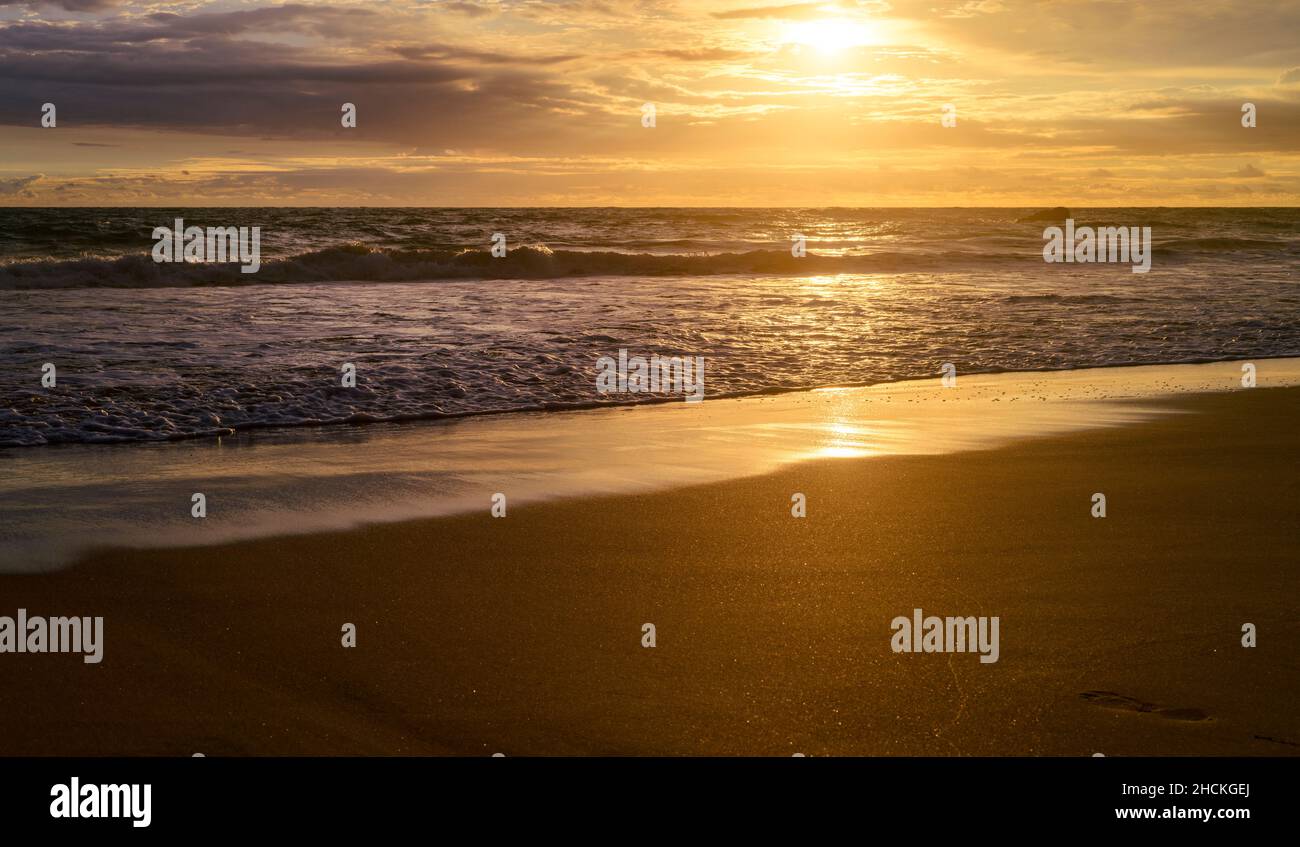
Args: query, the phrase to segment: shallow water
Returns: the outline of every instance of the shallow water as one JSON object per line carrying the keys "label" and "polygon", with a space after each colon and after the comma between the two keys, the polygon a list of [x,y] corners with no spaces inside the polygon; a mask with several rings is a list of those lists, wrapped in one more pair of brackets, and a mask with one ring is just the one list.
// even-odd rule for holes
{"label": "shallow water", "polygon": [[[1143,277],[1125,272],[859,275],[825,277],[587,278],[556,280],[341,284],[184,289],[74,290],[1,293],[0,446],[147,441],[216,435],[260,427],[419,418],[489,411],[549,409],[642,400],[649,395],[596,393],[596,360],[625,348],[633,355],[704,355],[706,396],[928,377],[950,362],[959,373],[1300,355],[1300,299],[1293,280],[1262,275],[1234,278],[1156,269]],[[356,364],[357,387],[341,388],[341,367]],[[41,387],[43,364],[56,366],[57,388]]]}
{"label": "shallow water", "polygon": [[[1020,438],[1133,423],[1161,413],[1149,400],[1187,392],[1241,390],[1241,367],[1237,362],[1206,365],[1124,368],[958,377],[955,388],[943,388],[937,380],[735,399],[553,414],[529,413],[409,424],[257,431],[224,438],[120,447],[81,444],[9,452],[0,484],[0,571],[32,571],[64,566],[86,549],[103,546],[178,546],[332,529],[490,508],[493,493],[505,493],[508,509],[539,500],[598,494],[633,493],[760,474],[800,461],[911,454],[939,454],[990,447]],[[1259,386],[1300,385],[1300,359],[1257,361]],[[196,491],[206,496],[207,518],[191,518],[191,497]]]}

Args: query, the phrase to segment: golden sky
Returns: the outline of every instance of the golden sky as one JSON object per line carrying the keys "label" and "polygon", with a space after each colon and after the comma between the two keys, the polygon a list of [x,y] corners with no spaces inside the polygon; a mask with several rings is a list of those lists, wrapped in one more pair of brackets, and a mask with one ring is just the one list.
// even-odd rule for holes
{"label": "golden sky", "polygon": [[[329,205],[940,206],[1297,205],[1300,183],[1300,3],[1209,0],[1198,2],[1017,1],[769,3],[765,0],[554,0],[453,0],[449,2],[120,2],[116,0],[0,0],[0,205]],[[357,127],[340,126],[344,102],[357,106]],[[42,105],[55,103],[57,126],[41,128]],[[1257,108],[1257,127],[1242,127],[1242,103]],[[646,103],[655,105],[655,126],[642,126]],[[947,104],[955,109],[955,127],[941,122]]]}

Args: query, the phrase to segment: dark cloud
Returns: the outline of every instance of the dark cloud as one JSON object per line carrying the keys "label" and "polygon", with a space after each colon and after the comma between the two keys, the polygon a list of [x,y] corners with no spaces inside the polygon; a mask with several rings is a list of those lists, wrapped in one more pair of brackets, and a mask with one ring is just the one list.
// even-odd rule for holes
{"label": "dark cloud", "polygon": [[392,52],[410,60],[428,59],[452,61],[464,60],[487,64],[501,64],[546,66],[572,61],[580,57],[575,54],[567,54],[532,56],[525,56],[486,51],[479,51],[439,44],[422,44],[418,45],[400,45],[389,48]]}
{"label": "dark cloud", "polygon": [[271,32],[343,40],[371,37],[383,18],[371,10],[290,4],[240,11],[183,15],[171,12],[155,12],[141,18],[122,18],[73,26],[40,21],[10,23],[0,28],[0,49],[35,51],[63,51],[96,53],[125,51],[136,45],[163,41],[175,49],[231,42],[237,36]]}
{"label": "dark cloud", "polygon": [[28,188],[45,177],[42,173],[30,176],[6,179],[0,179],[0,196],[19,196],[28,197],[35,196]]}
{"label": "dark cloud", "polygon": [[71,12],[97,12],[106,10],[117,6],[122,0],[0,0],[0,6],[24,6],[35,9],[42,6],[59,8]]}
{"label": "dark cloud", "polygon": [[[29,127],[42,102],[57,104],[61,127],[94,126],[137,127],[263,137],[348,140],[494,150],[520,154],[563,149],[567,139],[596,139],[610,122],[612,94],[577,87],[546,70],[577,59],[577,54],[509,54],[427,40],[412,45],[403,27],[370,10],[293,4],[229,12],[180,15],[169,12],[74,24],[25,21],[0,25],[0,123]],[[358,129],[344,131],[339,120],[341,103],[356,103],[360,117]],[[273,32],[295,37],[275,44],[250,37]],[[371,49],[350,49],[358,41]]]}
{"label": "dark cloud", "polygon": [[[141,45],[128,56],[87,56],[65,53],[0,55],[0,124],[32,126],[43,102],[56,103],[61,127],[146,127],[270,138],[294,138],[422,144],[473,149],[488,148],[521,153],[564,149],[567,141],[591,136],[593,128],[610,121],[602,103],[579,96],[564,82],[509,67],[477,72],[443,62],[401,61],[346,64],[270,59],[260,45],[233,45],[221,50],[174,51],[161,46]],[[359,128],[345,131],[340,125],[340,107],[345,102],[357,104]]]}

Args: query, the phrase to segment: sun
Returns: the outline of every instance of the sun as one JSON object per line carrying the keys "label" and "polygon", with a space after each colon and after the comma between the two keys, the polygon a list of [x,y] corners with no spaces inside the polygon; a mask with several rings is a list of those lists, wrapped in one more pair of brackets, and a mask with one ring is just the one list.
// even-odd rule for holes
{"label": "sun", "polygon": [[822,19],[793,23],[784,28],[782,37],[785,42],[807,47],[825,55],[833,55],[843,50],[871,42],[870,33],[862,23],[845,19]]}

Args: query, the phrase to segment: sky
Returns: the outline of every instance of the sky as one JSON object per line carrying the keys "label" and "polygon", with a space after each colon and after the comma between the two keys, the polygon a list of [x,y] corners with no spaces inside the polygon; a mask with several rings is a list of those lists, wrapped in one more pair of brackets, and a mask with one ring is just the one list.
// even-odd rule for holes
{"label": "sky", "polygon": [[[136,3],[125,0],[0,0],[0,205],[709,206],[1297,206],[1300,185],[1300,2],[1239,0],[1183,2],[1020,0],[782,2],[778,0],[484,0],[267,3],[233,0]],[[1242,127],[1242,104],[1255,104],[1257,127]],[[342,126],[344,103],[356,106],[356,127]],[[45,103],[55,104],[55,127],[41,126]]]}

